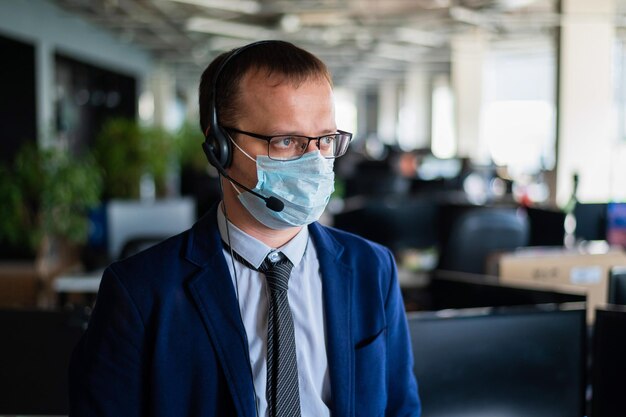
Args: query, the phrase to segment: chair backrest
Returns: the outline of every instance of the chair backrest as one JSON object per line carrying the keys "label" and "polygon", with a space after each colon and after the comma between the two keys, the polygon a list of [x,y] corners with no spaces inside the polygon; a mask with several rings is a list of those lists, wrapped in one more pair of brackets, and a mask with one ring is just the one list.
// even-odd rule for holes
{"label": "chair backrest", "polygon": [[527,246],[529,239],[529,225],[528,220],[524,212],[515,208],[477,208],[464,213],[453,223],[449,237],[445,246],[442,251],[439,265],[439,269],[476,273],[485,273],[487,257],[492,253],[512,250],[518,247]]}

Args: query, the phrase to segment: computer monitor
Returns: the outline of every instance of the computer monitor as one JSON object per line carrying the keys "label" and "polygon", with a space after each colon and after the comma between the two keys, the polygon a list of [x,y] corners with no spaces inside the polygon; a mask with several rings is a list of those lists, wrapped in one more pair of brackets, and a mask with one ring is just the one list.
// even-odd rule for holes
{"label": "computer monitor", "polygon": [[415,364],[414,369],[423,406],[423,417],[526,417],[583,416],[585,412],[585,395],[586,335],[585,310],[579,302],[573,309],[542,307],[468,310],[447,310],[437,313],[409,313],[408,317]]}
{"label": "computer monitor", "polygon": [[87,317],[69,311],[0,310],[0,415],[68,415],[68,392],[67,371],[71,354],[83,332]]}
{"label": "computer monitor", "polygon": [[590,241],[591,240],[606,240],[607,209],[607,203],[580,203],[575,206],[574,213],[576,220],[576,224],[575,235],[577,239]]}
{"label": "computer monitor", "polygon": [[606,236],[607,242],[612,245],[626,248],[626,203],[610,202],[607,206],[607,213]]}
{"label": "computer monitor", "polygon": [[154,244],[161,240],[182,232],[192,226],[195,221],[195,202],[190,198],[178,198],[176,199],[167,199],[150,202],[119,200],[112,200],[107,203],[106,212],[107,236],[109,257],[113,260],[119,259],[122,255],[125,244],[131,241],[140,242],[150,242]]}
{"label": "computer monitor", "polygon": [[565,212],[555,209],[539,207],[527,207],[526,210],[528,216],[530,229],[529,246],[562,246],[564,242],[565,230],[564,231]]}
{"label": "computer monitor", "polygon": [[596,309],[592,345],[592,387],[591,416],[596,417],[609,417],[622,416],[626,414],[626,400],[624,396],[626,389],[626,309],[621,306],[612,306],[601,309]]}
{"label": "computer monitor", "polygon": [[626,266],[619,267],[612,267],[609,273],[608,292],[608,303],[615,304],[626,305]]}
{"label": "computer monitor", "polygon": [[333,221],[333,225],[338,228],[359,235],[388,247],[395,251],[411,248],[423,249],[437,246],[437,217],[438,213],[436,201],[426,198],[388,197],[390,198],[372,198],[364,201],[362,205],[335,215]]}
{"label": "computer monitor", "polygon": [[460,175],[462,170],[462,161],[457,158],[438,158],[432,155],[425,155],[421,160],[417,173],[417,177],[422,180],[452,179]]}

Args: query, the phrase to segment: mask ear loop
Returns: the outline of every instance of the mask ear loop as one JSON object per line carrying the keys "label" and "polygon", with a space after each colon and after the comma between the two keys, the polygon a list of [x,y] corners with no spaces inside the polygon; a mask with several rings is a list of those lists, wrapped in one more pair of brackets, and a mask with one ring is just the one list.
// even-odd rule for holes
{"label": "mask ear loop", "polygon": [[[256,160],[253,158],[246,152],[232,139],[231,135],[227,133],[227,136],[231,143],[248,158],[252,161],[256,163]],[[238,195],[241,195],[242,193],[236,186],[233,182],[229,180],[229,182]],[[222,197],[223,195],[223,191],[221,181],[220,182],[220,190],[222,193]],[[228,242],[228,243],[230,247],[230,242]]]}
{"label": "mask ear loop", "polygon": [[230,135],[228,135],[229,140],[230,140],[235,147],[239,150],[247,157],[252,161],[256,163],[256,160],[253,158],[246,152],[234,141]]}
{"label": "mask ear loop", "polygon": [[232,181],[229,181],[229,182],[232,187],[236,192],[239,195],[243,194],[242,193]]}

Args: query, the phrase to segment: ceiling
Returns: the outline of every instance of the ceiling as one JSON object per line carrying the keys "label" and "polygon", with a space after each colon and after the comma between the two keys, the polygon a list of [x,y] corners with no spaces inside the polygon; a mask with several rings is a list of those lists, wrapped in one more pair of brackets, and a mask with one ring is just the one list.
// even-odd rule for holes
{"label": "ceiling", "polygon": [[401,78],[408,68],[421,68],[428,71],[447,71],[450,63],[450,45],[453,37],[481,29],[492,38],[507,40],[524,39],[551,34],[560,17],[555,13],[557,0],[268,0],[53,0],[63,9],[113,33],[122,41],[132,43],[149,51],[155,59],[171,67],[179,80],[196,83],[203,68],[219,53],[255,40],[272,38],[291,41],[314,53],[327,63],[338,86],[364,87],[378,84],[382,79]]}

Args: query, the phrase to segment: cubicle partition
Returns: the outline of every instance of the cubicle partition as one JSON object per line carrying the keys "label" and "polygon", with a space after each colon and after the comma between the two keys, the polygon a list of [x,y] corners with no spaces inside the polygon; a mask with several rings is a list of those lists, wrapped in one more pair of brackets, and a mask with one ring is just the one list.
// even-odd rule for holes
{"label": "cubicle partition", "polygon": [[520,306],[542,304],[557,304],[577,302],[586,302],[587,298],[585,289],[569,286],[556,285],[540,287],[532,283],[520,282],[501,282],[497,276],[448,271],[435,271],[432,275],[428,290],[430,297],[429,310],[458,309],[485,307],[499,307]]}

